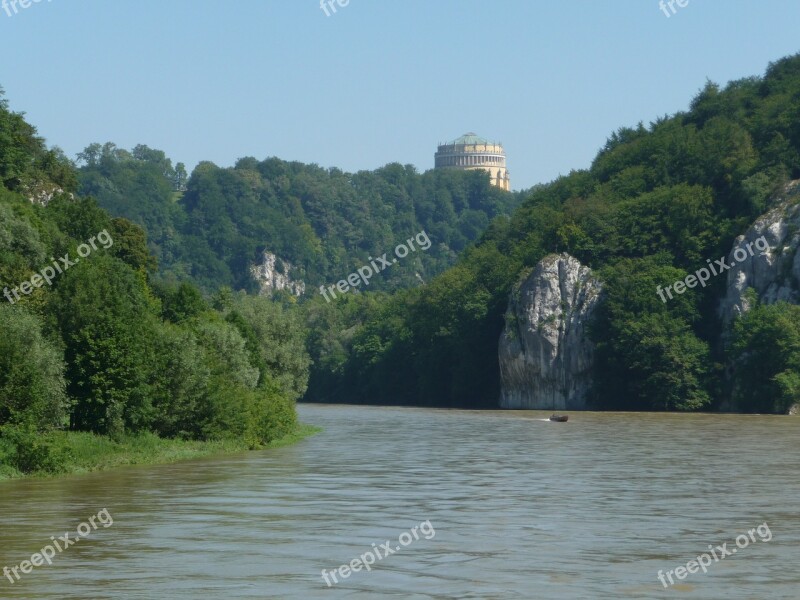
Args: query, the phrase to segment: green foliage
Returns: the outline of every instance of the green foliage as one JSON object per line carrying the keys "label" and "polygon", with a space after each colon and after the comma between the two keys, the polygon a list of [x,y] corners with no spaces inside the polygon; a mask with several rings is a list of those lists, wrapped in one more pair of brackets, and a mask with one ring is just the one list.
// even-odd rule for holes
{"label": "green foliage", "polygon": [[242,337],[236,324],[243,323],[238,317],[227,321],[215,320],[211,322],[196,320],[191,323],[192,330],[166,323],[158,336],[158,376],[152,388],[154,414],[153,427],[162,436],[201,440],[235,438],[245,440],[250,447],[266,444],[290,432],[297,425],[294,401],[272,382],[275,375],[265,364],[262,371],[251,362],[254,354],[260,358],[258,347],[250,349],[248,340]]}
{"label": "green foliage", "polygon": [[260,380],[263,388],[269,380],[275,383],[282,393],[292,400],[300,398],[306,390],[310,360],[305,348],[306,329],[299,311],[286,309],[276,302],[260,297],[238,294],[233,298],[232,311],[228,315],[229,320],[235,324],[247,341],[252,358],[251,363],[261,369]]}
{"label": "green foliage", "polygon": [[43,337],[41,321],[22,309],[4,302],[0,307],[0,426],[7,424],[25,424],[32,428],[46,429],[62,425],[68,405],[65,389],[63,358],[60,351],[50,342]]}
{"label": "green foliage", "polygon": [[189,283],[184,282],[179,285],[173,285],[167,284],[155,286],[155,291],[162,301],[162,315],[164,319],[174,323],[180,323],[200,315],[209,309],[208,305],[199,290]]}
{"label": "green foliage", "polygon": [[699,319],[698,296],[689,294],[677,295],[665,304],[656,293],[656,288],[686,277],[686,272],[669,265],[669,254],[639,259],[623,259],[601,270],[598,274],[604,285],[602,301],[590,326],[590,336],[595,345],[595,400],[602,408],[618,410],[690,410],[707,406],[710,399],[705,387],[710,356],[708,345],[694,334],[690,326]]}
{"label": "green foliage", "polygon": [[161,265],[173,265],[182,251],[179,232],[184,214],[173,201],[173,193],[186,187],[186,171],[181,163],[173,170],[170,160],[162,152],[139,145],[131,153],[110,144],[91,144],[78,156],[83,165],[79,172],[81,195],[95,197],[101,206],[115,216],[124,218],[143,227],[147,232],[149,240],[148,247]]}
{"label": "green foliage", "polygon": [[36,129],[25,121],[23,115],[9,111],[3,91],[0,87],[0,187],[29,194],[40,188],[56,187],[68,192],[76,190],[77,179],[70,163],[59,149],[48,150],[45,145],[43,139],[36,135]]}
{"label": "green foliage", "polygon": [[219,319],[212,321],[199,320],[193,323],[193,330],[201,346],[206,352],[206,361],[213,377],[218,377],[221,381],[227,379],[245,389],[255,389],[258,383],[260,375],[257,368],[251,364],[245,341],[235,326]]}
{"label": "green foliage", "polygon": [[65,471],[66,457],[44,437],[30,425],[22,426],[2,425],[0,429],[0,465],[7,465],[23,473],[41,472],[54,474]]}
{"label": "green foliage", "polygon": [[[48,234],[40,224],[35,222],[35,216],[29,203],[0,187],[0,278],[1,292],[5,294],[7,285],[9,293],[22,282],[29,279],[32,273],[39,270],[48,257]],[[2,296],[0,301],[6,302],[8,297]]]}
{"label": "green foliage", "polygon": [[151,383],[150,391],[153,409],[152,429],[161,436],[189,439],[202,439],[202,425],[200,421],[200,412],[205,400],[211,374],[211,370],[204,351],[193,332],[185,328],[166,323],[158,327],[156,338],[156,374]]}
{"label": "green foliage", "polygon": [[[308,358],[304,349],[304,330],[294,312],[263,299],[234,299],[229,290],[221,290],[213,309],[191,283],[150,285],[157,268],[143,228],[124,218],[113,218],[92,199],[60,194],[46,206],[32,204],[27,198],[33,184],[59,184],[67,191],[75,172],[57,151],[47,151],[21,116],[8,113],[5,101],[0,103],[0,276],[13,300],[12,289],[67,253],[74,262],[55,275],[53,281],[10,305],[4,294],[0,301],[0,476],[22,473],[55,473],[97,464],[99,454],[133,462],[172,451],[153,434],[197,440],[228,440],[212,447],[259,447],[297,431],[294,399],[304,392],[308,375]],[[182,164],[173,169],[163,153],[138,145],[131,154],[111,148],[90,147],[82,158],[96,170],[114,173],[125,192],[135,189],[145,198],[185,188],[186,174]],[[94,251],[78,260],[77,246],[107,231],[113,243],[101,241]],[[165,209],[166,227],[159,250],[170,249],[163,241],[179,220]],[[66,437],[62,428],[104,434]],[[159,187],[165,178],[173,181],[167,188]],[[120,207],[128,201],[119,195]]]}
{"label": "green foliage", "polygon": [[126,430],[138,431],[149,427],[152,418],[148,382],[154,359],[155,309],[154,302],[143,280],[121,261],[99,252],[62,274],[52,304],[57,310],[58,323],[66,348],[68,391],[77,401],[71,420],[74,428],[110,434],[119,434]]}
{"label": "green foliage", "polygon": [[250,365],[259,370],[259,385],[264,385],[267,380],[267,366],[262,353],[262,348],[255,330],[241,314],[235,311],[231,311],[226,315],[225,320],[236,328],[239,333],[245,341],[245,347],[248,353]]}
{"label": "green foliage", "polygon": [[[173,200],[175,174],[162,152],[140,147],[129,153],[110,144],[92,144],[81,155],[81,192],[96,197],[103,207],[144,227],[165,279],[180,281],[190,278],[207,292],[223,286],[256,291],[249,267],[260,259],[265,248],[278,256],[277,270],[314,287],[340,279],[373,256],[381,256],[423,229],[435,243],[428,251],[416,253],[371,282],[372,289],[395,289],[417,284],[416,273],[428,278],[454,263],[455,256],[480,235],[493,217],[509,213],[518,201],[517,196],[490,186],[488,176],[483,172],[433,171],[419,175],[412,167],[393,164],[372,172],[347,174],[335,169],[286,162],[273,158],[260,162],[253,158],[240,159],[234,168],[222,169],[210,163],[201,163],[182,186],[186,188],[177,205]],[[294,266],[288,270],[284,260]]]}
{"label": "green foliage", "polygon": [[113,247],[112,254],[127,264],[135,270],[145,274],[157,270],[157,262],[148,249],[146,233],[141,227],[123,218],[113,218],[111,224],[110,236],[113,240]]}
{"label": "green foliage", "polygon": [[[47,208],[47,218],[55,222],[61,232],[74,240],[73,246],[86,241],[104,230],[114,231],[112,220],[106,211],[99,207],[93,199],[86,198],[71,199],[63,196],[52,201]],[[72,254],[75,255],[74,248]]]}
{"label": "green foliage", "polygon": [[[735,324],[730,355],[723,354],[716,311],[724,286],[724,275],[663,303],[656,292],[728,252],[736,236],[768,207],[771,196],[787,179],[800,177],[800,58],[799,54],[771,64],[764,77],[734,81],[723,88],[709,82],[685,112],[614,132],[587,170],[576,171],[516,196],[489,186],[486,173],[433,170],[419,175],[411,166],[392,164],[371,172],[350,173],[280,160],[243,158],[232,169],[201,162],[189,178],[161,152],[141,145],[130,151],[94,144],[81,153],[80,192],[98,199],[58,196],[46,208],[32,206],[23,199],[36,185],[54,183],[68,191],[72,168],[57,150],[47,150],[31,126],[0,103],[0,275],[15,284],[25,280],[51,256],[61,255],[106,228],[116,236],[114,248],[96,253],[19,303],[39,321],[39,359],[9,354],[10,390],[35,379],[30,365],[41,359],[52,366],[59,353],[45,339],[63,345],[71,427],[123,436],[138,431],[197,439],[237,438],[252,446],[266,443],[295,425],[294,401],[307,390],[309,400],[478,406],[495,406],[498,391],[497,344],[511,287],[547,253],[567,251],[595,270],[606,286],[591,332],[597,346],[595,399],[603,407],[643,410],[693,410],[712,407],[727,399],[716,377],[725,358],[734,361],[734,398],[748,410],[781,411],[797,399],[800,381],[796,307],[758,307]],[[314,293],[300,303],[282,293],[272,301],[231,293],[231,289],[255,291],[249,268],[266,249],[281,257],[280,270],[315,287],[336,281],[424,228],[434,245],[426,252],[416,252],[371,281],[369,289],[328,304]],[[55,374],[20,405],[6,400],[5,419],[28,420],[44,430],[54,422],[37,407],[51,405]],[[103,208],[146,229],[148,235],[124,220],[113,220]],[[223,287],[210,304],[201,296]],[[157,274],[153,253],[164,272]],[[151,287],[151,278],[168,282]]]}
{"label": "green foliage", "polygon": [[750,412],[770,412],[785,413],[791,405],[800,401],[800,306],[781,303],[770,305],[757,304],[734,322],[732,342],[730,352],[733,363],[734,400],[741,409]]}
{"label": "green foliage", "polygon": [[3,267],[14,262],[14,259],[20,259],[26,266],[37,265],[45,260],[46,250],[39,231],[30,222],[25,216],[18,216],[16,209],[20,208],[13,203],[0,204],[0,252]]}
{"label": "green foliage", "polygon": [[258,390],[255,404],[252,409],[253,421],[253,436],[258,444],[267,444],[279,440],[293,431],[298,427],[297,415],[294,402],[277,388],[268,390]]}
{"label": "green foliage", "polygon": [[[348,299],[333,307],[316,304],[307,307],[312,331],[308,346],[314,363],[308,399],[325,401],[398,403],[402,404],[491,406],[500,389],[496,358],[487,360],[486,347],[496,346],[507,296],[518,269],[518,263],[500,252],[494,245],[487,244],[467,251],[466,256],[480,270],[472,270],[463,265],[451,269],[422,288],[401,292],[390,298],[380,296],[370,299]],[[318,330],[329,327],[334,329],[323,333]],[[344,314],[335,314],[340,305]]]}

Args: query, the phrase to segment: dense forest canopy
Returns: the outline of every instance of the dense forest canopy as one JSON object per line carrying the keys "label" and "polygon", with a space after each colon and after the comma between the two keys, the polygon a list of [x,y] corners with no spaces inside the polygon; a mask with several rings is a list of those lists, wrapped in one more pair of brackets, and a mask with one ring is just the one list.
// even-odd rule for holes
{"label": "dense forest canopy", "polygon": [[391,164],[377,170],[350,173],[271,158],[261,161],[251,158],[240,159],[233,168],[221,168],[209,162],[199,164],[187,181],[182,163],[174,168],[162,152],[138,145],[131,153],[109,144],[92,144],[80,156],[80,194],[91,196],[114,215],[125,217],[146,229],[163,278],[173,281],[191,280],[209,292],[223,286],[255,292],[258,288],[249,271],[265,249],[292,266],[289,276],[315,287],[338,281],[374,256],[380,256],[419,231],[426,231],[433,243],[429,251],[417,254],[370,282],[373,289],[390,290],[411,285],[437,274],[453,264],[458,254],[481,234],[495,216],[510,214],[520,198],[490,185],[487,173],[438,170],[420,174],[410,165]]}

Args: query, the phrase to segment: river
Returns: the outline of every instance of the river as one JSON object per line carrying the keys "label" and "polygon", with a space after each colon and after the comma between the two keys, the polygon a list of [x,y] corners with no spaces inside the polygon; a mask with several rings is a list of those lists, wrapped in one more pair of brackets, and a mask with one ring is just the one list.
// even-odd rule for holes
{"label": "river", "polygon": [[[15,581],[0,579],[0,598],[71,599],[407,598],[422,599],[499,599],[750,598],[759,600],[800,598],[800,417],[618,413],[571,413],[569,423],[550,423],[541,412],[436,410],[407,408],[300,405],[301,420],[325,427],[324,432],[290,447],[160,466],[132,467],[85,475],[0,483],[0,566],[15,567],[45,546],[106,508],[114,524],[96,524],[89,535]],[[676,568],[725,543],[736,552],[678,580]],[[327,586],[322,576],[370,552],[375,564]],[[657,578],[658,570],[676,572],[669,590]]]}

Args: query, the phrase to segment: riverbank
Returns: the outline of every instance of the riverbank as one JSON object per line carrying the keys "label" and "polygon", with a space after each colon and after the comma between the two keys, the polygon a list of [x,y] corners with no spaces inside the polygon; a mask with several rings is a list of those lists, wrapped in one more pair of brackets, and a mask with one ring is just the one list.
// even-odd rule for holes
{"label": "riverbank", "polygon": [[[244,440],[191,441],[175,439],[164,439],[149,433],[113,440],[109,437],[83,432],[58,431],[38,436],[36,446],[30,453],[46,452],[49,459],[36,461],[37,468],[24,472],[9,462],[0,439],[0,481],[30,477],[45,477],[101,471],[127,465],[169,464],[189,459],[248,451],[252,449]],[[256,449],[275,448],[290,445],[319,432],[321,428],[301,423],[296,429],[286,435]]]}

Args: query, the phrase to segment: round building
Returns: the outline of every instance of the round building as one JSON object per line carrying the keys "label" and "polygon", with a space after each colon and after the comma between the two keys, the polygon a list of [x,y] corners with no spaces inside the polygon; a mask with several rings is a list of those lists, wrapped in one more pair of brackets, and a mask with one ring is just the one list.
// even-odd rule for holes
{"label": "round building", "polygon": [[475,170],[480,169],[489,172],[491,184],[510,192],[510,180],[509,173],[506,167],[506,157],[502,144],[491,142],[472,133],[467,133],[451,142],[439,145],[435,157],[435,168],[451,168],[463,170]]}

